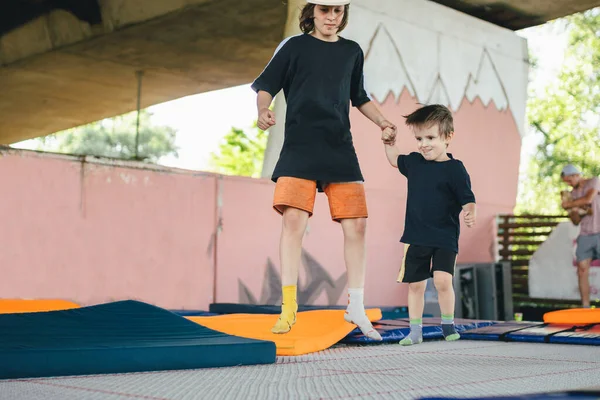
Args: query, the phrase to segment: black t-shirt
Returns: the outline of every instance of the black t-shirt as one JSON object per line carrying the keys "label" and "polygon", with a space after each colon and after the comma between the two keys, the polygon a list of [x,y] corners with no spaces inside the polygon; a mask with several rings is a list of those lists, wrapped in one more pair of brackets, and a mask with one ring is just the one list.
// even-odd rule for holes
{"label": "black t-shirt", "polygon": [[407,155],[399,155],[397,162],[399,171],[408,178],[408,191],[404,232],[400,241],[404,243],[450,249],[457,252],[460,229],[459,215],[463,205],[475,202],[475,197],[471,189],[470,177],[462,162],[453,158],[449,153],[450,160],[442,162],[428,161],[420,153],[414,152]]}
{"label": "black t-shirt", "polygon": [[263,90],[274,96],[283,88],[287,104],[284,143],[272,176],[273,181],[282,176],[296,177],[324,183],[362,181],[363,179],[354,147],[350,127],[349,113],[350,101],[355,108],[371,100],[364,89],[363,67],[364,56],[361,48],[356,42],[342,38],[335,42],[326,42],[307,34],[288,37],[278,47],[273,57],[258,78],[253,82],[252,87],[256,92]]}

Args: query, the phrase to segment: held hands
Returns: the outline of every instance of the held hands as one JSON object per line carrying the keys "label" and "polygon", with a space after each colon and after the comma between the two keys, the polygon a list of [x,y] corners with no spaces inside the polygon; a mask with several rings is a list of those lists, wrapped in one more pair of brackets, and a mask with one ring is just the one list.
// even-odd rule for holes
{"label": "held hands", "polygon": [[265,131],[276,124],[275,115],[275,113],[269,109],[268,108],[264,108],[259,111],[259,117],[258,115],[257,125],[261,130]]}
{"label": "held hands", "polygon": [[397,129],[395,125],[390,122],[386,120],[384,120],[380,125],[380,127],[382,131],[382,136],[381,138],[385,145],[394,145],[396,140],[396,134]]}

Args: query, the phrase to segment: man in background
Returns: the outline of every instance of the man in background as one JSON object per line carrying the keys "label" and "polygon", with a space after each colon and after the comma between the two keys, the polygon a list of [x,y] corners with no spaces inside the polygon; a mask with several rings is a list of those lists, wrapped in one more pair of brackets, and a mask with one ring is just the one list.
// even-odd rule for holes
{"label": "man in background", "polygon": [[561,172],[561,179],[572,188],[570,199],[563,195],[562,207],[568,211],[573,222],[580,225],[580,232],[577,240],[576,257],[578,272],[578,281],[582,304],[584,308],[590,308],[590,294],[589,271],[592,260],[600,259],[600,181],[599,177],[586,178],[582,177],[580,171],[571,164],[567,164]]}

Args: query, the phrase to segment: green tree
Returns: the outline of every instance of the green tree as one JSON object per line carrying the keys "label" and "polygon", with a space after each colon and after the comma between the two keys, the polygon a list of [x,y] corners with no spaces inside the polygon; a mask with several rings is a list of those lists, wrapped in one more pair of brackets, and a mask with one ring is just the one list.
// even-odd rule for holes
{"label": "green tree", "polygon": [[211,153],[209,162],[212,170],[214,172],[230,175],[246,176],[258,178],[261,174],[264,158],[264,153],[267,145],[268,133],[257,128],[256,120],[250,132],[246,133],[244,130],[233,127],[229,133],[224,136],[219,146],[218,152]]}
{"label": "green tree", "polygon": [[569,45],[557,80],[548,84],[541,93],[530,91],[528,105],[528,118],[538,144],[520,185],[516,213],[565,213],[560,206],[559,190],[565,188],[560,180],[560,172],[565,163],[573,163],[581,169],[584,175],[596,176],[600,175],[600,91],[600,8],[567,17],[567,31],[569,35]]}
{"label": "green tree", "polygon": [[176,130],[168,126],[153,125],[151,121],[151,114],[146,110],[141,110],[140,115],[138,152],[136,157],[136,133],[137,111],[112,118],[99,121],[46,136],[39,139],[38,150],[49,151],[78,155],[91,155],[103,157],[156,162],[162,157],[169,155],[177,156],[177,149],[175,145]]}

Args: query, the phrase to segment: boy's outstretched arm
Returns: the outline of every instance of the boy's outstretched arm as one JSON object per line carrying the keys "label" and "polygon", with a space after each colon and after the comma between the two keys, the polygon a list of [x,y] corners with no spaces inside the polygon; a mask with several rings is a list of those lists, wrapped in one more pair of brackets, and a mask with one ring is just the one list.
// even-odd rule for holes
{"label": "boy's outstretched arm", "polygon": [[476,217],[476,203],[472,202],[474,203],[468,203],[462,206],[463,212],[463,216],[465,224],[470,228],[474,226],[475,225]]}
{"label": "boy's outstretched arm", "polygon": [[389,162],[392,167],[397,168],[398,158],[400,154],[400,150],[394,145],[396,144],[384,144],[385,150],[386,155]]}

